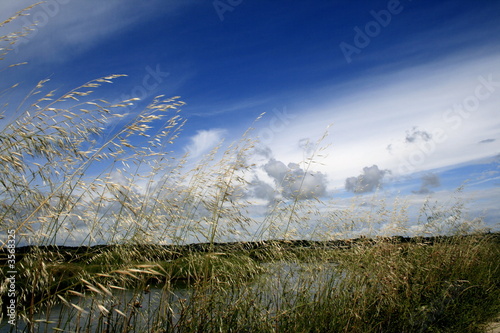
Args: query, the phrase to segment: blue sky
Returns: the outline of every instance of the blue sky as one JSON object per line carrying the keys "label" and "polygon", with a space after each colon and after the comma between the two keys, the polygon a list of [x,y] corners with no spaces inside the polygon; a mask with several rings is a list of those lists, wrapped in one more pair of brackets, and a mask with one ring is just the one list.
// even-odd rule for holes
{"label": "blue sky", "polygon": [[[179,154],[190,151],[193,159],[199,158],[224,139],[228,142],[238,139],[261,113],[267,113],[256,125],[255,133],[261,137],[256,186],[273,184],[280,170],[302,168],[301,161],[311,153],[307,142],[314,143],[328,130],[329,136],[321,143],[328,147],[321,163],[313,167],[316,179],[310,184],[321,198],[343,200],[380,194],[389,197],[404,196],[417,207],[428,197],[447,200],[459,185],[466,184],[467,197],[476,200],[471,206],[471,214],[484,216],[489,227],[498,229],[500,181],[500,3],[496,1],[430,1],[426,0],[376,1],[250,1],[246,0],[192,1],[147,0],[143,1],[50,0],[8,27],[13,30],[40,20],[34,34],[26,37],[6,59],[10,63],[28,61],[27,65],[2,72],[2,88],[20,81],[25,92],[41,79],[50,78],[49,88],[66,90],[107,74],[128,74],[98,92],[111,101],[125,96],[142,98],[139,107],[157,95],[180,96],[186,103],[181,114],[189,121],[175,148]],[[0,20],[34,2],[6,0],[0,3]],[[10,99],[22,98],[13,94]]]}

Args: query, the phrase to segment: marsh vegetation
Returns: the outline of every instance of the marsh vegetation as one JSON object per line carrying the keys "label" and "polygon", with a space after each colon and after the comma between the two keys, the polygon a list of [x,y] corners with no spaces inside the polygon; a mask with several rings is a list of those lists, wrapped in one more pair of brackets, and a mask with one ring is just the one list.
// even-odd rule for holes
{"label": "marsh vegetation", "polygon": [[[335,242],[269,242],[213,245],[216,252],[205,252],[210,246],[194,248],[184,247],[152,247],[144,248],[129,246],[101,247],[98,251],[91,248],[42,249],[33,247],[20,261],[20,299],[24,299],[20,314],[26,316],[18,325],[27,331],[51,331],[56,327],[64,331],[86,330],[108,332],[189,332],[193,331],[278,332],[344,332],[480,332],[484,324],[499,312],[499,279],[500,236],[496,234],[476,235],[430,238],[382,238]],[[74,259],[56,261],[61,252]]]}
{"label": "marsh vegetation", "polygon": [[[179,109],[183,104],[178,98],[155,97],[146,107],[131,114],[124,113],[136,100],[114,103],[92,97],[96,89],[122,76],[112,75],[91,81],[64,93],[45,88],[49,80],[40,81],[17,106],[2,102],[0,130],[0,217],[2,235],[16,234],[16,326],[7,323],[6,308],[10,301],[7,259],[9,254],[6,239],[2,239],[2,332],[384,332],[479,332],[485,323],[500,312],[499,235],[483,232],[480,221],[466,219],[461,201],[448,206],[426,201],[419,219],[410,222],[405,203],[358,215],[357,207],[341,209],[303,192],[304,175],[289,174],[283,183],[291,186],[286,197],[277,195],[260,217],[247,213],[253,204],[245,189],[251,184],[252,156],[258,143],[249,129],[237,143],[220,145],[193,166],[187,156],[178,156],[173,148],[184,124]],[[323,152],[320,139],[302,165],[307,173]],[[5,54],[27,31],[22,31],[0,37]],[[373,232],[367,237],[349,240],[354,222]],[[390,237],[409,234],[410,223],[419,225],[422,236]],[[381,224],[392,226],[392,231],[377,235],[375,231]],[[19,88],[14,84],[0,93],[0,98]],[[0,70],[16,70],[14,64]]]}

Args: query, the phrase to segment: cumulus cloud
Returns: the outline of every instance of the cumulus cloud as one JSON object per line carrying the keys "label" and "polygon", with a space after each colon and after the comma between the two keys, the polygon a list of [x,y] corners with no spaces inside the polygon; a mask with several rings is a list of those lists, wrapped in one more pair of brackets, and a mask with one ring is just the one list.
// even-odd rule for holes
{"label": "cumulus cloud", "polygon": [[270,176],[279,184],[283,183],[283,182],[288,171],[288,167],[282,162],[276,160],[272,157],[268,163],[264,165],[264,169],[269,176]]}
{"label": "cumulus cloud", "polygon": [[195,135],[190,138],[190,143],[184,149],[192,158],[197,157],[207,152],[221,142],[226,131],[222,129],[212,129],[208,130],[199,130]]}
{"label": "cumulus cloud", "polygon": [[253,149],[253,155],[261,156],[262,157],[268,159],[272,158],[273,154],[271,149],[269,147],[261,145],[257,145],[251,149]]}
{"label": "cumulus cloud", "polygon": [[324,196],[326,193],[327,180],[326,175],[320,172],[310,171],[306,171],[300,167],[300,165],[296,163],[290,163],[286,165],[282,162],[272,158],[263,167],[266,172],[274,181],[280,190],[281,194],[286,198],[310,199]]}
{"label": "cumulus cloud", "polygon": [[355,193],[364,193],[373,191],[378,188],[382,186],[382,180],[385,174],[391,172],[388,170],[380,170],[376,164],[372,166],[363,168],[363,174],[356,177],[350,177],[346,179],[345,184],[345,190]]}
{"label": "cumulus cloud", "polygon": [[413,127],[411,130],[406,132],[406,136],[405,141],[407,143],[413,143],[419,141],[424,141],[426,142],[432,139],[432,135],[429,132],[421,130],[418,130],[417,127]]}
{"label": "cumulus cloud", "polygon": [[427,194],[434,193],[429,189],[432,188],[438,187],[441,185],[440,182],[439,176],[433,173],[428,173],[424,175],[423,175],[421,179],[422,183],[420,189],[416,191],[412,191],[413,193],[418,194]]}
{"label": "cumulus cloud", "polygon": [[247,196],[256,198],[263,199],[269,202],[273,202],[275,198],[276,194],[276,192],[274,188],[269,184],[257,178],[254,178],[250,183],[248,186]]}
{"label": "cumulus cloud", "polygon": [[438,175],[431,173],[425,174],[427,175],[422,176],[422,185],[427,187],[429,186],[433,187],[437,187],[440,186],[440,181]]}

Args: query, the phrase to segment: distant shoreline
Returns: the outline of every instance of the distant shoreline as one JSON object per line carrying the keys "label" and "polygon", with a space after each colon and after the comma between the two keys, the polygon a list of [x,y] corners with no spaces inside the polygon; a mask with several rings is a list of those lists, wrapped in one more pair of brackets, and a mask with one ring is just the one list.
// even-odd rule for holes
{"label": "distant shoreline", "polygon": [[[406,237],[402,236],[380,237],[370,238],[364,237],[342,240],[317,241],[309,240],[279,240],[249,241],[210,243],[195,243],[183,245],[134,244],[97,245],[91,246],[60,246],[56,245],[40,246],[33,245],[16,247],[16,256],[22,256],[30,252],[34,249],[38,249],[44,252],[56,252],[61,255],[68,261],[80,260],[82,256],[94,255],[117,248],[121,248],[132,247],[139,251],[143,250],[147,252],[150,248],[161,249],[167,255],[172,257],[166,259],[175,259],[188,253],[225,252],[250,251],[264,249],[271,247],[278,247],[284,249],[313,248],[342,249],[348,249],[357,244],[375,244],[381,241],[388,241],[394,243],[421,243],[431,245],[438,241],[451,240],[458,237],[459,238],[477,236],[478,234],[472,234],[468,235],[448,236]],[[5,265],[7,259],[8,249],[3,247],[0,251],[0,265]],[[479,234],[481,236],[488,236],[495,239],[500,243],[500,232]]]}

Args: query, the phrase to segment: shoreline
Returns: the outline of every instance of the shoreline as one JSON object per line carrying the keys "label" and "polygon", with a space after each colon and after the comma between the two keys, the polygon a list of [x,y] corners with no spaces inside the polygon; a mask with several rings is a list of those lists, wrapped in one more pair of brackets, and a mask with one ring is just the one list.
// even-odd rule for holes
{"label": "shoreline", "polygon": [[[146,255],[152,249],[157,249],[162,250],[165,260],[171,260],[179,258],[188,253],[232,252],[262,250],[279,247],[284,250],[299,249],[349,249],[355,245],[372,245],[382,241],[398,244],[411,243],[417,243],[431,245],[437,242],[459,238],[467,237],[486,236],[493,238],[500,243],[500,232],[492,232],[490,233],[474,234],[454,236],[428,236],[424,237],[420,236],[410,237],[401,236],[381,237],[370,238],[362,237],[351,239],[344,239],[323,241],[307,240],[286,240],[280,239],[274,240],[227,242],[205,243],[196,243],[181,245],[133,244],[100,245],[86,246],[75,246],[53,245],[40,246],[32,245],[16,247],[16,261],[19,261],[25,255],[35,249],[42,250],[43,252],[52,253],[56,252],[68,261],[76,261],[83,260],[89,256],[98,254],[116,249],[132,247],[137,251],[142,252]],[[0,249],[0,266],[4,266],[7,262],[9,250],[6,246]]]}

